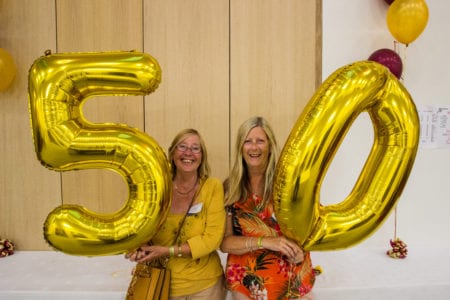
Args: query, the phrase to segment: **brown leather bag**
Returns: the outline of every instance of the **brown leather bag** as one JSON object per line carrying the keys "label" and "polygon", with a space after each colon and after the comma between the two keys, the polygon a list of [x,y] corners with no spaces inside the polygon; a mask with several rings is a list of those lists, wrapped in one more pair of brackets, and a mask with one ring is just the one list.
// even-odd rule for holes
{"label": "brown leather bag", "polygon": [[145,264],[137,264],[134,270],[132,279],[128,288],[126,299],[129,300],[165,300],[169,298],[170,282],[170,270],[161,264],[161,266],[153,266]]}

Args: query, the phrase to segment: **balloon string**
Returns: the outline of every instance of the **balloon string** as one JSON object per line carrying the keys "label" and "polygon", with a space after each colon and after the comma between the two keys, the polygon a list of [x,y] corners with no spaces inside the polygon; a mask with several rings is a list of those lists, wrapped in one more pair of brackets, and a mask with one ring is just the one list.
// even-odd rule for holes
{"label": "balloon string", "polygon": [[[390,244],[391,248],[385,253],[392,258],[402,258],[400,259],[406,258],[408,251],[407,246],[401,239],[397,238],[397,220],[398,208],[396,205],[394,212],[394,238],[390,240]],[[394,41],[394,51],[401,57],[402,63],[402,74],[405,74],[406,58],[406,49],[408,45],[405,45],[402,55],[400,55],[397,41]],[[404,84],[404,76],[403,75],[398,79]]]}
{"label": "balloon string", "polygon": [[[399,42],[395,40],[394,41],[394,51],[402,57],[401,59],[402,61],[402,77],[401,75],[400,80],[404,85],[404,81],[405,77],[404,77],[406,66],[406,50],[408,46],[406,44],[402,52],[399,46]],[[397,206],[395,207],[394,218],[394,240],[397,239]]]}
{"label": "balloon string", "polygon": [[61,205],[65,204],[64,203],[63,194],[63,178],[61,170],[59,173],[60,181],[60,191]]}
{"label": "balloon string", "polygon": [[[394,216],[394,240],[396,239],[397,235],[397,206],[395,207]],[[400,55],[399,50],[398,43],[395,39],[394,42],[394,50],[396,53]],[[403,82],[403,77],[405,64],[403,62],[403,58],[402,61],[402,74],[400,77],[400,81]]]}
{"label": "balloon string", "polygon": [[407,65],[406,61],[406,57],[407,51],[406,51],[408,46],[406,45],[405,44],[403,51],[403,56],[402,61],[403,59],[403,64],[404,74],[406,74],[406,65]]}
{"label": "balloon string", "polygon": [[[406,74],[406,50],[408,46],[409,45],[405,45],[403,51],[400,50],[398,44],[398,43],[395,39],[394,42],[394,51],[401,57],[402,65],[402,73],[401,78],[400,76],[400,80],[404,85],[404,76],[403,74]],[[403,53],[400,53],[401,52]]]}
{"label": "balloon string", "polygon": [[397,239],[397,206],[395,207],[394,216],[394,240]]}

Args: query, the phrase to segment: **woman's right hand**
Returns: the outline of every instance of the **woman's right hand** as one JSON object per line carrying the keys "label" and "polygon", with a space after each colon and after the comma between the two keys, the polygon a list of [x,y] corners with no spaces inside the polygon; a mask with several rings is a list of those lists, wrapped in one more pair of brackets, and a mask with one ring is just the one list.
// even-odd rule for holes
{"label": "woman's right hand", "polygon": [[168,256],[169,252],[168,247],[155,245],[150,245],[146,244],[137,249],[136,251],[126,254],[125,257],[131,261],[141,263],[153,260],[154,259],[159,257]]}
{"label": "woman's right hand", "polygon": [[125,258],[133,262],[135,262],[142,258],[144,256],[145,252],[140,248],[138,248],[138,249],[132,252],[127,253],[125,254]]}

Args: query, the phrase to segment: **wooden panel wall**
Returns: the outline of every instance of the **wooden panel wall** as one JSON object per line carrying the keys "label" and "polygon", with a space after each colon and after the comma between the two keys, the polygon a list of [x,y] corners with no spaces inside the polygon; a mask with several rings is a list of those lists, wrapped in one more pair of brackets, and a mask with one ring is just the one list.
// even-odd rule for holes
{"label": "wooden panel wall", "polygon": [[229,8],[228,0],[203,1],[154,0],[145,2],[144,37],[144,51],[157,57],[163,71],[162,82],[159,89],[153,94],[146,97],[146,126],[147,132],[154,136],[166,150],[176,133],[185,127],[192,127],[198,129],[205,140],[208,150],[208,157],[211,163],[213,175],[220,178],[225,177],[228,169],[228,152],[227,147],[229,124]]}
{"label": "wooden panel wall", "polygon": [[56,49],[56,25],[54,0],[29,0],[25,1],[5,0],[0,0],[0,46],[9,52],[13,57],[17,66],[16,77],[9,89],[0,94],[0,131],[2,143],[0,145],[0,237],[11,239],[16,245],[18,249],[47,249],[43,236],[42,226],[46,216],[59,202],[61,195],[61,186],[58,174],[42,167],[36,158],[31,134],[27,95],[28,77],[28,70],[35,59],[43,55],[46,49]]}
{"label": "wooden panel wall", "polygon": [[235,137],[239,125],[248,118],[255,115],[261,115],[270,121],[276,134],[280,150],[302,110],[320,82],[321,74],[321,1],[266,1],[252,0],[244,1],[236,0],[231,2],[230,30],[231,34],[230,43],[231,54],[230,73],[231,82],[230,119],[231,145],[234,149]]}
{"label": "wooden panel wall", "polygon": [[236,130],[242,121],[253,115],[262,115],[271,121],[278,137],[281,148],[295,121],[320,82],[321,58],[321,1],[291,0],[207,0],[95,0],[0,0],[0,46],[12,54],[17,64],[17,77],[11,87],[0,95],[0,115],[2,143],[0,147],[0,237],[12,239],[19,250],[36,250],[49,249],[42,235],[42,225],[48,213],[60,203],[77,203],[97,212],[113,212],[120,208],[128,196],[127,187],[120,176],[108,170],[88,170],[59,173],[47,170],[37,161],[31,136],[27,95],[28,71],[33,61],[49,49],[53,52],[90,52],[132,50],[143,51],[155,57],[161,65],[163,75],[160,87],[153,93],[144,97],[99,97],[88,101],[84,108],[86,118],[94,122],[111,122],[124,123],[144,131],[156,139],[165,150],[176,133],[183,128],[192,127],[198,129],[206,140],[213,176],[223,179],[227,176]]}

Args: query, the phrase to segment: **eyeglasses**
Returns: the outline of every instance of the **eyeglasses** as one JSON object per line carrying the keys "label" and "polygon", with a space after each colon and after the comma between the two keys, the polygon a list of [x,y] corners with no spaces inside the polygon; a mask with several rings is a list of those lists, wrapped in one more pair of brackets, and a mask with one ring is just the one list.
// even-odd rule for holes
{"label": "eyeglasses", "polygon": [[193,154],[197,154],[201,152],[202,151],[200,146],[196,145],[189,147],[185,144],[178,144],[176,147],[178,151],[183,152],[187,152],[185,151],[190,150]]}

